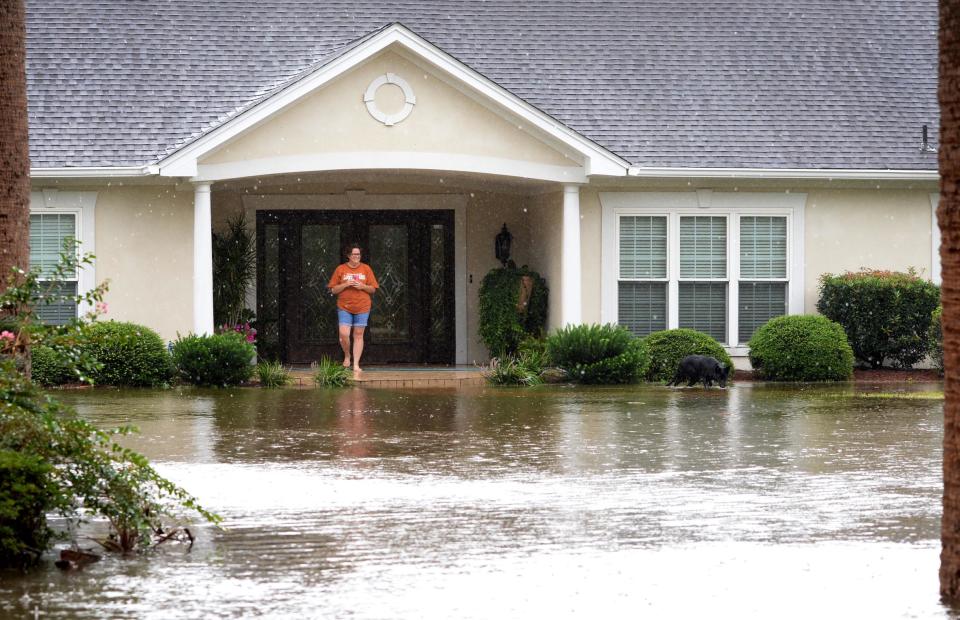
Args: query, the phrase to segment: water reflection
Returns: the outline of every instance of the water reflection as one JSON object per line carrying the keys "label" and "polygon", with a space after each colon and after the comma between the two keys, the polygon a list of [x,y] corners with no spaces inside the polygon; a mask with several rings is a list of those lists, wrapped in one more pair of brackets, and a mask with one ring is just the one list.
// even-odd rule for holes
{"label": "water reflection", "polygon": [[[110,559],[78,575],[61,575],[49,568],[0,580],[0,615],[19,615],[36,602],[55,617],[481,617],[636,615],[646,609],[656,616],[704,615],[721,608],[749,617],[874,617],[943,617],[936,595],[942,415],[938,401],[860,399],[847,388],[756,386],[743,384],[727,390],[669,389],[660,387],[433,390],[184,390],[66,394],[89,419],[102,426],[133,422],[144,432],[129,443],[155,460],[158,467],[227,518],[226,533],[204,528],[193,552],[171,547],[148,559]],[[689,597],[689,584],[696,582],[698,597]]]}

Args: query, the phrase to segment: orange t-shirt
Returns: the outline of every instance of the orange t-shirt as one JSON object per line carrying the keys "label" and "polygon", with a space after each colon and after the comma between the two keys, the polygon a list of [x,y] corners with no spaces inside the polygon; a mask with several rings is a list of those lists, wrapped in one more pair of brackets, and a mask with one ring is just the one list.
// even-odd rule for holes
{"label": "orange t-shirt", "polygon": [[[347,262],[338,266],[331,277],[328,288],[342,284],[350,280],[358,280],[363,284],[378,289],[378,283],[371,268],[367,264],[361,263],[355,268],[351,268]],[[370,294],[358,289],[347,287],[338,294],[337,307],[353,314],[369,312],[372,306]]]}

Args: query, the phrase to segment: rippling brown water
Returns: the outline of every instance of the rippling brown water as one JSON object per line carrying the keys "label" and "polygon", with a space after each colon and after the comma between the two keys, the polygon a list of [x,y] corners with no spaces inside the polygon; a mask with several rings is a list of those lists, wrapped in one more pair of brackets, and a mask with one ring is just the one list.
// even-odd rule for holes
{"label": "rippling brown water", "polygon": [[780,387],[739,384],[731,389],[567,388],[390,391],[370,390],[95,391],[61,395],[97,425],[136,424],[143,433],[127,442],[226,519],[226,532],[203,526],[191,553],[175,545],[141,557],[109,557],[79,573],[61,574],[49,563],[25,575],[0,573],[0,616],[13,617],[106,618],[322,617],[326,618],[713,617],[934,618],[948,616],[937,600],[940,498],[941,400],[865,399],[847,387]]}

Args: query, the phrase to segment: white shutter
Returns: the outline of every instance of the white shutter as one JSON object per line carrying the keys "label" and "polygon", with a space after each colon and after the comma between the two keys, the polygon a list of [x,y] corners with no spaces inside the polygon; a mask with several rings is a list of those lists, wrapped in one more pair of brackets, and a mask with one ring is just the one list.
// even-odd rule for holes
{"label": "white shutter", "polygon": [[655,279],[667,277],[667,218],[662,216],[621,216],[619,220],[619,279]]}
{"label": "white shutter", "polygon": [[787,277],[786,244],[786,217],[773,217],[745,216],[740,218],[740,277],[746,279],[779,279]]}
{"label": "white shutter", "polygon": [[726,279],[727,218],[714,216],[680,217],[680,278],[699,279]]}

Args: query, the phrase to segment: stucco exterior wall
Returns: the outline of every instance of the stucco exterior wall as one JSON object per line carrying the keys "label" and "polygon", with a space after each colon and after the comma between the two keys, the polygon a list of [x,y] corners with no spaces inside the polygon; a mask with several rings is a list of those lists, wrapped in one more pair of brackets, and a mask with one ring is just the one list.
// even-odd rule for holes
{"label": "stucco exterior wall", "polygon": [[562,319],[561,305],[562,291],[561,265],[563,197],[562,192],[558,192],[531,196],[526,203],[531,234],[529,266],[540,273],[546,279],[549,290],[547,330],[552,330],[560,327]]}
{"label": "stucco exterior wall", "polygon": [[[437,75],[402,56],[388,50],[292,105],[269,120],[224,145],[200,161],[201,165],[213,165],[233,162],[322,153],[379,152],[453,153],[479,157],[489,157],[559,166],[573,166],[579,164],[565,156],[565,151],[555,150],[527,133],[529,126],[520,120],[506,120],[442,81]],[[364,93],[374,79],[387,73],[397,74],[411,85],[417,101],[409,117],[394,126],[386,126],[372,117],[363,100]],[[379,109],[388,114],[402,109],[404,100],[400,87],[386,84],[377,90],[376,101]]]}
{"label": "stucco exterior wall", "polygon": [[139,323],[154,329],[166,340],[174,340],[179,332],[187,335],[193,328],[192,288],[193,252],[193,191],[177,191],[173,186],[143,187],[99,188],[96,206],[97,279],[110,281],[109,290],[105,298],[109,305],[109,312],[105,318]]}
{"label": "stucco exterior wall", "polygon": [[932,275],[932,211],[928,192],[905,190],[810,190],[807,196],[806,211],[804,307],[807,313],[816,312],[819,277],[825,273],[838,273],[866,268],[905,271],[912,266],[924,278],[930,279]]}

